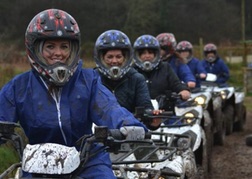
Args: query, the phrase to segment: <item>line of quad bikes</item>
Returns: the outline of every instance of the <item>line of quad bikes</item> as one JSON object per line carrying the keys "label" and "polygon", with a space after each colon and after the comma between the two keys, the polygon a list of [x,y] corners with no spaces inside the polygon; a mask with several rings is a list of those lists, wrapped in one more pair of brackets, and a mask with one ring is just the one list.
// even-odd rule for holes
{"label": "line of quad bikes", "polygon": [[141,120],[150,120],[158,117],[162,119],[162,124],[157,130],[148,132],[143,140],[126,140],[118,130],[109,130],[104,126],[94,128],[94,134],[82,137],[78,142],[82,150],[78,151],[73,147],[67,147],[62,145],[49,143],[50,144],[24,145],[23,139],[15,130],[19,125],[15,123],[8,123],[4,122],[0,123],[0,138],[11,142],[18,152],[20,156],[20,162],[12,165],[1,174],[0,178],[7,178],[11,173],[13,178],[22,178],[22,170],[33,173],[34,178],[56,178],[56,176],[62,178],[76,178],[79,172],[85,164],[87,160],[95,154],[91,149],[92,143],[100,143],[109,152],[112,163],[113,172],[118,179],[145,179],[149,178],[154,179],[199,179],[207,178],[211,168],[211,156],[213,145],[223,145],[225,140],[225,136],[230,134],[234,131],[242,131],[246,120],[246,109],[244,105],[244,92],[240,89],[233,87],[220,87],[215,82],[216,76],[208,73],[206,81],[202,82],[201,88],[193,91],[190,99],[186,101],[182,101],[179,95],[170,92],[152,101],[154,106],[159,109],[161,105],[166,111],[156,117],[147,112],[140,107],[136,109],[136,117]]}

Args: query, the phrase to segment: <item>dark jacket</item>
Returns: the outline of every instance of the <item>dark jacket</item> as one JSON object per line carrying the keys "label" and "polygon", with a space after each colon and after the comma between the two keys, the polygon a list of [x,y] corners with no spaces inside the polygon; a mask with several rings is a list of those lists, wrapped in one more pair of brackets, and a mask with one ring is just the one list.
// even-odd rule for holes
{"label": "dark jacket", "polygon": [[131,68],[125,75],[124,77],[118,80],[113,80],[109,79],[105,76],[102,74],[100,75],[102,80],[103,85],[105,85],[110,91],[114,93],[117,99],[119,104],[124,107],[129,111],[133,113],[135,112],[135,108],[138,107],[143,107],[146,109],[153,109],[152,105],[151,100],[144,76],[136,71],[134,68]]}
{"label": "dark jacket", "polygon": [[136,67],[136,68],[140,73],[144,75],[150,92],[151,99],[154,99],[160,95],[165,95],[167,90],[178,93],[182,91],[183,90],[187,90],[189,91],[186,85],[182,83],[181,82],[178,77],[174,72],[170,65],[166,62],[160,62],[160,64],[153,70],[149,72],[142,71],[142,70]]}

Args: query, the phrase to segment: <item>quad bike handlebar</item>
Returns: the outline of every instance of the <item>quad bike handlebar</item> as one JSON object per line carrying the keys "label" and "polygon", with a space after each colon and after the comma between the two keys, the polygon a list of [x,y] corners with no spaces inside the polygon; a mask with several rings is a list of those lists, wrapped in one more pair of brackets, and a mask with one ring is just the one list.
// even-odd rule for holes
{"label": "quad bike handlebar", "polygon": [[[119,129],[112,129],[110,130],[106,127],[102,126],[98,127],[98,125],[95,129],[94,134],[86,135],[82,137],[76,142],[76,146],[80,148],[80,164],[78,168],[72,173],[68,175],[62,175],[62,178],[73,178],[78,175],[78,174],[82,169],[85,165],[89,158],[95,155],[100,151],[106,149],[110,152],[118,152],[120,146],[124,143],[154,143],[149,140],[150,138],[150,134],[146,132],[145,136],[146,140],[144,141],[132,141],[126,140],[126,137],[121,133]],[[0,139],[4,141],[9,141],[13,143],[15,148],[18,152],[20,156],[20,161],[21,161],[24,149],[24,144],[23,140],[21,136],[15,132],[15,128],[21,126],[15,123],[9,122],[4,122],[0,121]],[[23,163],[19,162],[12,165],[1,174],[0,173],[0,178],[3,178],[9,175],[13,171],[17,170]],[[55,178],[59,176],[43,174],[35,174],[32,178]],[[103,146],[94,152],[93,148],[93,143],[101,143]]]}
{"label": "quad bike handlebar", "polygon": [[[138,173],[144,172],[148,174],[152,178],[157,178],[161,176],[173,176],[180,177],[182,173],[177,173],[173,171],[168,168],[164,169],[146,168],[142,167],[141,169],[134,164],[151,163],[157,163],[168,162],[172,161],[174,155],[177,155],[178,151],[185,150],[191,146],[191,136],[185,135],[151,132],[145,134],[145,139],[141,140],[127,140],[123,134],[121,133],[119,129],[113,129],[109,130],[107,127],[101,126],[99,127],[95,127],[94,134],[84,136],[77,141],[77,143],[80,147],[80,158],[81,160],[80,167],[75,170],[72,174],[62,175],[61,179],[62,178],[73,178],[79,175],[77,174],[82,171],[82,169],[89,158],[97,154],[101,150],[106,149],[109,153],[120,154],[122,156],[112,161],[112,167],[114,171],[119,170],[126,175],[126,171],[140,172]],[[5,126],[7,128],[2,128],[1,132],[4,131],[4,136],[12,140],[12,135],[15,134],[15,128],[20,126],[12,123],[0,122],[1,127]],[[0,175],[0,178],[3,178],[13,171],[21,167],[22,163],[20,162],[15,164],[14,164],[6,170]],[[92,143],[101,143],[104,147],[96,151],[92,151]],[[55,178],[60,176],[44,175],[38,175],[33,175],[33,178]],[[146,151],[145,152],[144,156],[135,155],[135,160],[128,160],[129,155],[130,156],[138,153],[142,153],[142,151]],[[151,135],[155,135],[160,136],[159,139],[151,139]],[[130,145],[129,150],[122,148],[122,145]],[[158,157],[156,155],[159,151],[163,151],[163,155]],[[18,138],[18,140],[22,141],[22,138]],[[22,143],[20,142],[15,145],[19,145]],[[125,163],[127,166],[122,167]],[[132,164],[133,166],[128,166]],[[166,139],[167,141],[162,140]]]}

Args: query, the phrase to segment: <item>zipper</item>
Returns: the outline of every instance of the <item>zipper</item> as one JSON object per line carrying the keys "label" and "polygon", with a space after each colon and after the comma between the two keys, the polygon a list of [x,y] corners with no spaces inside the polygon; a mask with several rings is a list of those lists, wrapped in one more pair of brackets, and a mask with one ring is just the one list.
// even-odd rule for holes
{"label": "zipper", "polygon": [[[60,87],[59,90],[60,91],[54,91],[51,93],[50,94],[54,100],[55,101],[57,110],[58,122],[60,129],[62,135],[65,143],[67,145],[66,135],[65,134],[62,127],[61,116],[60,104],[61,98],[61,91],[62,91]],[[48,87],[47,85],[41,77],[40,77],[42,81],[47,89],[48,91]]]}

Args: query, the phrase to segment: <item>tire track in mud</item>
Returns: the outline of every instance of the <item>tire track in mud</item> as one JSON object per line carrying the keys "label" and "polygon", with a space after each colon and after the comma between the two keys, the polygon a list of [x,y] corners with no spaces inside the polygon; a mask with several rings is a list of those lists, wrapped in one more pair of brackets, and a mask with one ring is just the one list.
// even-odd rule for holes
{"label": "tire track in mud", "polygon": [[244,131],[240,132],[234,132],[230,135],[226,136],[225,142],[223,146],[214,146],[212,155],[211,164],[211,171],[209,177],[209,179],[252,179],[252,147],[250,147],[246,146],[245,142],[245,138],[248,134],[252,134],[252,112],[247,112],[247,120],[244,129]]}

